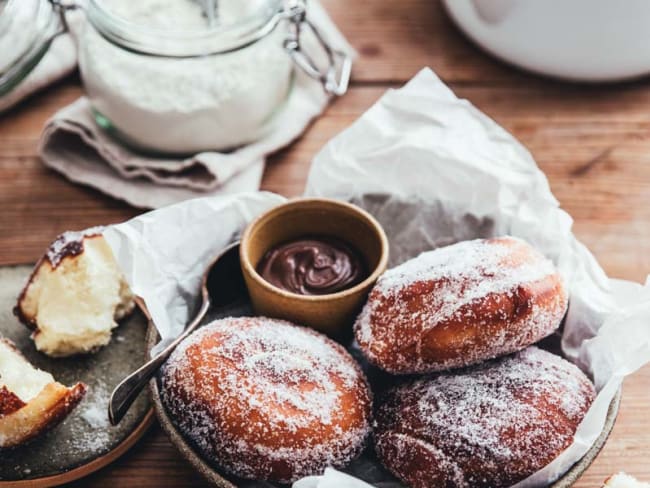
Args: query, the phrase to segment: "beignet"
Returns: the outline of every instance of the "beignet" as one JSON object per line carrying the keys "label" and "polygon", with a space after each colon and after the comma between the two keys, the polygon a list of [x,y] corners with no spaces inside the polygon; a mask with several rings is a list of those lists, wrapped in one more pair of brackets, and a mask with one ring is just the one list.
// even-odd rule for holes
{"label": "beignet", "polygon": [[422,378],[389,391],[377,411],[374,434],[376,451],[381,461],[393,474],[413,488],[444,487],[477,487],[494,488],[511,486],[547,465],[572,443],[575,432],[595,397],[594,386],[578,368],[564,359],[535,347],[530,347],[518,353],[462,370]]}
{"label": "beignet", "polygon": [[361,350],[370,362],[393,374],[425,373],[466,366],[520,350],[549,335],[558,328],[568,306],[568,295],[561,276],[552,263],[524,241],[511,237],[467,241],[430,251],[389,270],[379,279],[355,324],[355,334]]}
{"label": "beignet", "polygon": [[228,472],[243,478],[274,481],[287,483],[307,475],[321,474],[326,466],[342,467],[361,453],[370,430],[371,393],[361,369],[344,348],[322,334],[279,320],[259,317],[221,319],[201,328],[180,344],[164,367],[161,377],[161,398],[173,421],[187,438],[198,447],[206,459]]}

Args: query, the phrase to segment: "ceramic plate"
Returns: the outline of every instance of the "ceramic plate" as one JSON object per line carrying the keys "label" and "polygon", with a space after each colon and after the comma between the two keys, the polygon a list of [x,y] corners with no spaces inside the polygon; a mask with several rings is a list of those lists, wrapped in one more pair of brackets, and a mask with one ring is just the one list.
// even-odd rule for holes
{"label": "ceramic plate", "polygon": [[144,362],[146,321],[140,312],[136,311],[115,330],[110,344],[92,355],[56,359],[50,358],[36,351],[29,337],[30,331],[13,316],[12,310],[16,302],[16,298],[32,270],[32,266],[0,267],[0,335],[11,339],[28,359],[37,367],[52,373],[56,380],[66,385],[81,381],[88,385],[88,391],[84,399],[63,423],[43,436],[22,447],[2,452],[0,466],[0,487],[19,486],[41,487],[57,485],[77,479],[108,464],[128,449],[144,432],[153,419],[150,402],[146,394],[141,394],[123,421],[116,427],[110,427],[107,415],[108,399],[113,388],[122,378],[140,366]]}
{"label": "ceramic plate", "polygon": [[[277,486],[270,483],[264,483],[242,480],[221,472],[202,458],[198,451],[182,435],[176,428],[161,402],[159,394],[158,381],[155,377],[150,383],[154,409],[162,427],[172,442],[188,462],[207,480],[213,485],[224,488]],[[610,404],[603,431],[587,454],[556,482],[551,487],[556,488],[566,488],[571,486],[584,472],[594,460],[604,445],[614,425],[619,407],[621,391],[619,390]],[[354,462],[350,468],[357,472],[363,471],[365,475],[365,481],[371,483],[375,480],[386,479],[387,473],[382,469],[375,467],[368,469],[369,464],[379,464],[373,463],[374,455],[371,449],[367,449],[360,459]],[[217,313],[209,314],[204,321],[204,324],[221,317],[253,315],[249,304]],[[150,325],[146,339],[146,347],[149,351],[159,339],[156,329]]]}

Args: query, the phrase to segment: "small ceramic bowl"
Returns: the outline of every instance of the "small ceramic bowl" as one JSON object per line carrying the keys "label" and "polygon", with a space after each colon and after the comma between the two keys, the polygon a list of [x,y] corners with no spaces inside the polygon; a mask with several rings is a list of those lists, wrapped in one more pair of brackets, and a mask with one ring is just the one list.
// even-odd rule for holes
{"label": "small ceramic bowl", "polygon": [[[345,335],[365,301],[371,288],[386,268],[388,260],[388,240],[380,224],[367,212],[351,204],[331,199],[310,198],[292,200],[261,215],[248,226],[241,239],[240,256],[243,274],[255,312],[260,315],[285,319],[301,325],[308,326],[334,337]],[[334,237],[347,243],[359,252],[365,261],[369,274],[362,282],[350,288],[331,294],[306,296],[286,291],[267,282],[256,270],[257,265],[268,250],[282,243],[310,236]]]}

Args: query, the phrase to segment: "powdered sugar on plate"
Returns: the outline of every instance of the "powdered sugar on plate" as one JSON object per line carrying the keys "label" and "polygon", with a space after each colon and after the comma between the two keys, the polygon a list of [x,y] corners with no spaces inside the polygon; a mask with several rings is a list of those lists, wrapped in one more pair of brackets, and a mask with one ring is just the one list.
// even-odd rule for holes
{"label": "powdered sugar on plate", "polygon": [[78,408],[80,410],[76,413],[89,428],[80,426],[74,436],[66,441],[74,449],[82,451],[99,453],[109,448],[111,439],[110,425],[107,413],[109,399],[110,395],[106,385],[99,381],[93,388],[89,389],[88,393],[83,401]]}
{"label": "powdered sugar on plate", "polygon": [[110,423],[108,417],[108,406],[110,395],[105,386],[101,384],[91,390],[82,404],[80,414],[83,420],[93,429],[105,429],[110,427]]}

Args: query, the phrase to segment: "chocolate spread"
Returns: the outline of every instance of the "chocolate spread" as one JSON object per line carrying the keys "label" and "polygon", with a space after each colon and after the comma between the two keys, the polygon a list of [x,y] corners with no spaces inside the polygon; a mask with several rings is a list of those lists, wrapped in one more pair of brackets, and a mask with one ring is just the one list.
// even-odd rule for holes
{"label": "chocolate spread", "polygon": [[257,266],[258,273],[267,281],[277,287],[290,292],[303,295],[321,295],[333,293],[349,288],[361,282],[367,275],[365,265],[358,252],[342,241],[331,237],[320,236],[299,239],[281,244],[268,250]]}

